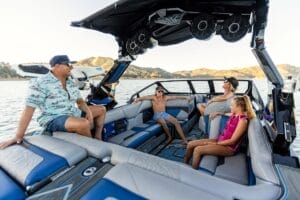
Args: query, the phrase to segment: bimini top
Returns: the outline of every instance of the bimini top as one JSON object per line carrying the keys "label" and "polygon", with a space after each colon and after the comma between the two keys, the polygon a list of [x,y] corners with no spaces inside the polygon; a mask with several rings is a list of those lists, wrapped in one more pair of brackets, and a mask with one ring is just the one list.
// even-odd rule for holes
{"label": "bimini top", "polygon": [[[283,80],[279,72],[264,47],[264,31],[267,23],[268,7],[269,0],[144,0],[120,0],[105,8],[80,21],[72,22],[71,26],[87,28],[114,35],[118,43],[119,49],[119,61],[131,61],[135,59],[136,55],[144,53],[146,49],[154,46],[154,44],[163,45],[170,45],[182,42],[192,38],[196,38],[200,40],[208,40],[214,35],[221,36],[226,42],[235,42],[241,39],[248,33],[252,33],[251,47],[262,69],[269,80],[277,87],[282,87]],[[120,65],[116,64],[102,82],[111,82],[116,81],[124,72],[128,66],[129,62]]]}
{"label": "bimini top", "polygon": [[129,54],[140,54],[139,50],[146,47],[151,46],[151,39],[155,39],[159,45],[169,45],[178,43],[194,37],[201,40],[208,40],[213,34],[220,35],[225,41],[232,42],[237,41],[243,37],[249,32],[253,32],[254,35],[258,35],[259,31],[265,28],[268,7],[267,0],[172,0],[149,0],[145,1],[137,0],[120,0],[88,17],[80,21],[72,22],[72,26],[87,28],[114,35],[119,42],[123,42],[126,47]]}

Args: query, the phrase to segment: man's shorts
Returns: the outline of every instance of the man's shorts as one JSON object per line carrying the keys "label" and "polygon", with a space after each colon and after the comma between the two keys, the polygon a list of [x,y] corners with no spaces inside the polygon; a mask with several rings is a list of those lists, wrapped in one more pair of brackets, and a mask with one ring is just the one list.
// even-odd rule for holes
{"label": "man's shorts", "polygon": [[158,113],[154,113],[153,119],[156,120],[160,119],[161,118],[165,120],[167,120],[170,115],[168,113],[164,112],[160,112]]}
{"label": "man's shorts", "polygon": [[[67,132],[66,127],[65,129],[65,124],[66,120],[71,116],[68,115],[62,115],[49,122],[46,128],[46,131],[52,133],[58,131]],[[86,115],[85,111],[80,114],[82,115],[80,116],[84,118]]]}
{"label": "man's shorts", "polygon": [[52,133],[58,131],[67,132],[66,127],[65,129],[65,124],[66,120],[71,116],[68,115],[64,115],[60,116],[54,119],[50,122],[48,124],[46,128],[46,131]]}

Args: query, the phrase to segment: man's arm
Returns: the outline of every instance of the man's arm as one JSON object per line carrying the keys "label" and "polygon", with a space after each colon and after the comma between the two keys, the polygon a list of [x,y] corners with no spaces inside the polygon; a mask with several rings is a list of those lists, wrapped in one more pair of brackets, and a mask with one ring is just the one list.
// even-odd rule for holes
{"label": "man's arm", "polygon": [[91,128],[93,128],[93,117],[92,113],[89,108],[85,101],[81,98],[80,97],[77,101],[78,108],[86,113],[86,119],[88,119],[90,123]]}
{"label": "man's arm", "polygon": [[207,105],[208,104],[214,102],[221,102],[225,101],[230,98],[235,94],[231,93],[230,94],[217,96],[208,101]]}
{"label": "man's arm", "polygon": [[172,100],[181,99],[190,100],[192,99],[188,96],[166,96],[166,100]]}
{"label": "man's arm", "polygon": [[150,96],[143,96],[135,99],[134,101],[135,103],[140,101],[147,100],[153,100],[154,98],[154,96],[152,95],[148,95]]}
{"label": "man's arm", "polygon": [[31,120],[35,110],[35,108],[28,106],[26,106],[22,113],[16,133],[15,137],[11,139],[0,143],[0,149],[2,149],[6,148],[6,147],[16,143],[21,143],[25,134],[27,128]]}

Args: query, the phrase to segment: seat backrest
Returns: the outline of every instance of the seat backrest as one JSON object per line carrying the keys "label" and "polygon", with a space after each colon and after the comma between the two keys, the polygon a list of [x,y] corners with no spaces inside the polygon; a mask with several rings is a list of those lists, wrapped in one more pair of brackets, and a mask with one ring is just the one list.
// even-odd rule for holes
{"label": "seat backrest", "polygon": [[186,120],[195,108],[194,99],[194,97],[190,97],[192,98],[190,101],[185,99],[181,99],[171,100],[166,103],[166,112],[170,114],[179,120]]}
{"label": "seat backrest", "polygon": [[248,128],[249,151],[251,159],[251,162],[252,168],[256,178],[256,182],[263,181],[270,182],[274,184],[280,184],[278,176],[275,170],[274,165],[272,161],[272,149],[267,137],[265,131],[257,118],[250,120]]}
{"label": "seat backrest", "polygon": [[214,120],[209,120],[209,116],[207,115],[203,117],[205,122],[206,132],[207,132],[210,139],[216,139],[224,129],[226,124],[229,117],[225,115],[218,116],[213,119]]}

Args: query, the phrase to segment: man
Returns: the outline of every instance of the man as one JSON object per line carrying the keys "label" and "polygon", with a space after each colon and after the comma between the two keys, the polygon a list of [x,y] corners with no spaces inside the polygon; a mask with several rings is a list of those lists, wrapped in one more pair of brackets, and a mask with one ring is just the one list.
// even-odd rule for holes
{"label": "man", "polygon": [[166,120],[170,122],[175,126],[176,130],[180,136],[183,141],[184,144],[188,144],[182,129],[177,119],[167,113],[166,112],[166,103],[168,100],[183,99],[189,99],[188,97],[178,96],[168,96],[164,95],[164,91],[162,87],[158,86],[155,91],[155,95],[146,96],[137,98],[136,97],[135,102],[137,102],[143,100],[151,100],[152,102],[152,106],[154,114],[153,119],[157,121],[160,125],[161,124],[167,136],[167,143],[170,143],[172,139],[169,129],[167,125]]}
{"label": "man", "polygon": [[235,92],[239,84],[238,80],[234,77],[224,77],[223,87],[224,91],[224,94],[222,95],[217,96],[211,99],[206,103],[205,104],[201,103],[197,105],[201,115],[203,116],[211,113],[212,112],[222,112],[226,113],[230,112],[230,107],[231,101],[233,98],[235,94]]}
{"label": "man", "polygon": [[[91,130],[95,125],[95,138],[101,140],[101,134],[104,122],[106,110],[104,106],[88,106],[82,98],[77,87],[70,78],[73,63],[69,59],[67,55],[56,55],[50,61],[51,69],[49,73],[36,79],[32,79],[30,83],[25,108],[22,113],[16,133],[15,137],[9,140],[0,143],[0,148],[4,148],[12,144],[20,143],[22,140],[36,108],[41,109],[41,114],[38,118],[38,122],[48,132],[60,131],[73,132],[86,136],[92,137]],[[74,105],[77,103],[78,108]]]}

